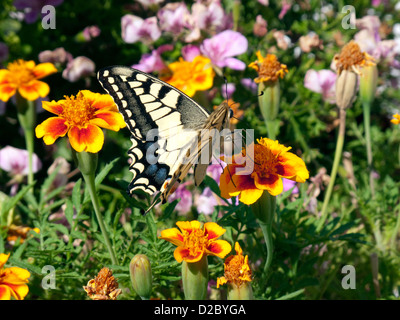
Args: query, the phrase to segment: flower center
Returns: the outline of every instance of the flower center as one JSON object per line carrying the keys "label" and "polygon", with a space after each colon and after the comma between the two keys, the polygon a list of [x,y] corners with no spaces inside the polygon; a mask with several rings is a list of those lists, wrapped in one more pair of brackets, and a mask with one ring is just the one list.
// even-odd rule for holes
{"label": "flower center", "polygon": [[76,126],[80,128],[86,128],[90,120],[94,118],[94,116],[96,109],[91,104],[84,96],[80,91],[75,98],[74,96],[69,97],[65,96],[66,101],[62,104],[63,110],[62,114],[60,116],[68,121],[70,125]]}
{"label": "flower center", "polygon": [[195,256],[199,252],[200,252],[204,251],[207,246],[208,242],[208,238],[205,234],[203,230],[199,229],[194,229],[190,234],[188,233],[184,234],[184,247],[190,250],[190,255]]}
{"label": "flower center", "polygon": [[245,258],[243,255],[235,255],[226,259],[225,264],[225,268],[224,275],[228,282],[235,284],[239,287],[244,281],[251,281],[251,271]]}
{"label": "flower center", "polygon": [[373,58],[367,54],[361,51],[359,46],[356,42],[352,41],[343,47],[339,55],[335,58],[336,62],[336,66],[339,72],[339,73],[344,70],[349,70],[356,67],[373,64]]}
{"label": "flower center", "polygon": [[259,76],[262,77],[267,77],[271,79],[269,80],[276,81],[279,77],[283,77],[285,73],[285,70],[287,70],[285,65],[283,65],[278,61],[276,56],[272,54],[267,54],[267,55],[263,61],[260,66],[259,72]]}
{"label": "flower center", "polygon": [[7,67],[10,72],[10,82],[17,84],[19,86],[22,84],[26,84],[35,79],[35,75],[33,73],[31,69],[30,69],[26,66],[26,62],[20,59],[21,60],[14,61],[16,62],[9,63]]}
{"label": "flower center", "polygon": [[262,145],[254,145],[254,171],[259,177],[268,178],[272,174],[276,174],[276,166],[278,162],[277,156],[267,147]]}

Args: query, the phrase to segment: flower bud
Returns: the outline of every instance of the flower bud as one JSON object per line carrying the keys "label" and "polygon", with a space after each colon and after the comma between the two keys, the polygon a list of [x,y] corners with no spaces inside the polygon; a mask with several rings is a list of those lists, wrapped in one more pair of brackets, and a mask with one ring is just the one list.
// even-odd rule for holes
{"label": "flower bud", "polygon": [[253,293],[252,289],[251,282],[244,282],[239,287],[238,285],[229,283],[228,286],[227,296],[227,300],[252,300],[253,298]]}
{"label": "flower bud", "polygon": [[357,79],[358,75],[353,71],[343,70],[338,76],[336,82],[336,102],[337,106],[341,109],[345,109],[350,108],[355,98],[357,89]]}
{"label": "flower bud", "polygon": [[147,300],[150,298],[152,290],[152,274],[150,262],[146,255],[142,254],[136,254],[132,259],[129,266],[131,280],[132,286],[135,291],[143,300]]}
{"label": "flower bud", "polygon": [[80,171],[83,175],[94,175],[96,171],[97,167],[98,159],[98,153],[94,153],[82,151],[83,152],[76,152],[72,147],[72,155],[75,162]]}
{"label": "flower bud", "polygon": [[182,281],[185,298],[187,300],[204,300],[207,298],[208,278],[208,268],[207,255],[204,254],[201,260],[192,263],[184,261],[182,263]]}
{"label": "flower bud", "polygon": [[362,73],[360,76],[360,97],[363,103],[366,103],[371,104],[373,101],[375,97],[376,89],[377,85],[378,73],[376,65],[369,65],[371,66],[366,66],[362,68]]}

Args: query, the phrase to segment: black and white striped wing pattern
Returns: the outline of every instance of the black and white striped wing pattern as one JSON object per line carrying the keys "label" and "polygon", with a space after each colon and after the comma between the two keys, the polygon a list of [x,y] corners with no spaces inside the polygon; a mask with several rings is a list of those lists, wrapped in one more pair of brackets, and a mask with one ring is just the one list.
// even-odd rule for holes
{"label": "black and white striped wing pattern", "polygon": [[166,186],[165,182],[171,178],[181,166],[182,160],[198,135],[199,130],[203,129],[209,118],[210,113],[183,93],[170,85],[150,75],[134,69],[123,66],[111,66],[98,71],[98,80],[106,91],[111,95],[124,119],[131,134],[132,147],[127,151],[132,160],[130,169],[133,174],[133,178],[128,188],[130,195],[135,189],[140,189],[150,194],[159,191],[163,192]]}

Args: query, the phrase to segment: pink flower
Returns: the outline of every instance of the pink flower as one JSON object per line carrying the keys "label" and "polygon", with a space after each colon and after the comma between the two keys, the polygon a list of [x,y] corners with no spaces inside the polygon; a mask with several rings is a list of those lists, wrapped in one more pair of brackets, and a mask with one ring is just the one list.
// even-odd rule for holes
{"label": "pink flower", "polygon": [[201,54],[200,48],[198,46],[190,44],[186,45],[187,46],[182,47],[182,57],[183,57],[185,61],[193,61],[193,59],[197,56]]}
{"label": "pink flower", "polygon": [[161,32],[158,26],[156,17],[151,17],[143,20],[142,18],[129,14],[126,15],[121,18],[122,39],[127,43],[135,43],[139,41],[142,41],[147,44],[150,44],[157,40],[161,36]]}
{"label": "pink flower", "polygon": [[257,94],[258,88],[257,84],[256,84],[252,78],[242,78],[240,81],[243,86],[254,94]]}
{"label": "pink flower", "polygon": [[156,71],[161,71],[167,68],[161,56],[162,52],[169,51],[173,50],[173,45],[167,44],[161,46],[155,50],[154,50],[150,53],[143,54],[139,62],[139,64],[135,64],[131,67],[140,70],[144,72],[149,73]]}
{"label": "pink flower", "polygon": [[192,194],[186,187],[192,183],[189,181],[182,184],[180,184],[173,194],[168,198],[168,202],[170,203],[177,199],[179,200],[175,208],[180,214],[185,214],[189,212],[193,203],[192,196]]}
{"label": "pink flower", "polygon": [[259,3],[265,6],[268,6],[269,4],[269,0],[258,0]]}
{"label": "pink flower", "polygon": [[65,80],[66,79],[71,82],[75,82],[82,78],[83,78],[94,75],[95,67],[95,65],[93,61],[88,58],[84,56],[79,56],[69,62],[68,63],[66,69],[63,71],[62,76]]}
{"label": "pink flower", "polygon": [[283,178],[282,180],[283,184],[283,191],[285,192],[293,188],[294,187],[293,191],[292,189],[292,194],[296,194],[299,193],[298,187],[296,185],[296,181],[294,181],[287,179]]}
{"label": "pink flower", "polygon": [[253,26],[253,34],[258,37],[262,37],[266,35],[267,31],[267,22],[261,15],[257,15],[256,20]]}
{"label": "pink flower", "polygon": [[219,1],[212,1],[208,6],[200,2],[193,4],[191,9],[192,11],[192,18],[195,26],[201,30],[215,31],[218,32],[225,30],[232,27],[232,19],[230,15],[226,15],[224,10],[221,5]]}
{"label": "pink flower", "polygon": [[209,215],[213,213],[214,209],[218,204],[218,202],[214,194],[209,187],[206,187],[203,191],[201,195],[196,198],[196,202],[195,204],[197,208],[198,214],[202,213],[206,215]]}
{"label": "pink flower", "polygon": [[[0,168],[5,171],[9,172],[11,176],[18,176],[16,175],[24,176],[28,174],[29,167],[28,162],[28,157],[29,155],[27,150],[19,149],[11,146],[7,146],[0,150]],[[36,154],[33,154],[32,159],[32,171],[35,173],[41,169],[42,165],[39,159]]]}
{"label": "pink flower", "polygon": [[205,39],[200,48],[202,54],[210,59],[214,65],[221,68],[226,67],[236,70],[244,70],[246,67],[245,63],[233,57],[242,54],[247,51],[248,44],[247,40],[243,35],[238,32],[230,30],[226,30],[222,32],[209,39]]}
{"label": "pink flower", "polygon": [[320,71],[312,70],[308,70],[305,76],[304,82],[304,86],[314,92],[322,94],[324,100],[330,103],[335,103],[335,91],[336,73],[330,70],[318,70]]}
{"label": "pink flower", "polygon": [[184,2],[178,3],[169,3],[158,11],[157,16],[160,22],[160,26],[162,31],[170,32],[174,35],[179,35],[184,29],[187,24],[190,14]]}
{"label": "pink flower", "polygon": [[40,52],[38,58],[41,63],[50,62],[54,64],[63,64],[67,63],[72,60],[73,60],[73,56],[62,47],[58,48],[57,48],[52,51],[51,50],[47,50]]}
{"label": "pink flower", "polygon": [[157,6],[163,2],[165,1],[163,0],[135,0],[140,3],[141,3],[144,8],[147,9],[150,7],[154,7]]}
{"label": "pink flower", "polygon": [[91,40],[94,38],[98,37],[100,35],[101,31],[98,26],[94,25],[95,26],[90,26],[86,27],[83,31],[83,36],[87,42]]}
{"label": "pink flower", "polygon": [[281,11],[278,17],[279,19],[283,19],[283,18],[287,13],[291,7],[291,4],[289,3],[285,0],[282,1],[282,6]]}

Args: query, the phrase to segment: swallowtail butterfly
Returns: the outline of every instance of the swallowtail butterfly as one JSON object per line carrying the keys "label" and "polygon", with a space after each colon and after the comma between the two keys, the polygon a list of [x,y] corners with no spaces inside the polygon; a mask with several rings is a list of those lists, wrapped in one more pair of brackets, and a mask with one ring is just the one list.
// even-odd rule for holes
{"label": "swallowtail butterfly", "polygon": [[[162,203],[166,202],[168,196],[176,190],[176,184],[181,182],[194,164],[195,185],[200,184],[204,179],[208,165],[211,161],[212,135],[228,127],[232,111],[225,101],[211,113],[176,88],[146,73],[124,66],[111,66],[98,71],[98,79],[103,87],[112,97],[124,119],[131,134],[132,147],[127,151],[132,160],[129,170],[133,173],[133,178],[127,190],[130,195],[139,188],[152,195],[160,190]],[[201,153],[206,150],[207,161],[200,161]],[[150,207],[147,212],[155,205],[156,199]]]}

